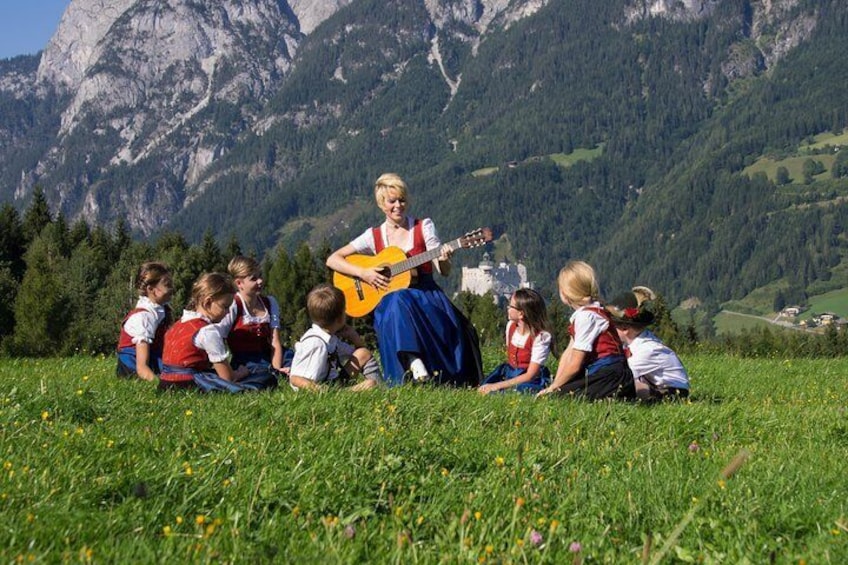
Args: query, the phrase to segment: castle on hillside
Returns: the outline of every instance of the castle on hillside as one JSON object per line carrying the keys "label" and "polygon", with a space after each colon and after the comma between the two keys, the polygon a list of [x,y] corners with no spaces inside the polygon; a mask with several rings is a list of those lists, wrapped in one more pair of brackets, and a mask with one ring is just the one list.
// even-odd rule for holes
{"label": "castle on hillside", "polygon": [[479,295],[483,295],[487,292],[492,292],[496,301],[507,300],[517,288],[533,288],[533,283],[528,281],[526,267],[519,263],[513,264],[506,262],[501,262],[496,265],[491,261],[488,251],[476,268],[462,267],[461,291],[466,291]]}

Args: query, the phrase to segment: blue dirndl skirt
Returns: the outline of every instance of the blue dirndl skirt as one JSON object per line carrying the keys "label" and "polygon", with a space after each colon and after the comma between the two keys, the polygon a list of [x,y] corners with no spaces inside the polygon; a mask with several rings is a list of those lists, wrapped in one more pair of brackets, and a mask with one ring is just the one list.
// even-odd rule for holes
{"label": "blue dirndl skirt", "polygon": [[[177,374],[190,375],[195,387],[203,392],[223,392],[236,393],[260,390],[277,386],[277,377],[266,368],[257,368],[257,372],[253,372],[244,379],[238,382],[232,382],[221,379],[215,371],[197,371],[192,369],[179,367],[172,367],[165,365],[162,373],[169,374]],[[161,389],[163,383],[159,382]]]}
{"label": "blue dirndl skirt", "polygon": [[[241,366],[246,366],[250,372],[249,376],[236,383],[248,390],[259,390],[278,387],[278,382],[277,373],[272,368],[270,360],[267,355],[260,353],[233,353],[231,360],[231,367],[236,370]],[[293,356],[293,351],[286,349],[283,355],[283,367],[290,367]]]}
{"label": "blue dirndl skirt", "polygon": [[392,292],[383,297],[375,312],[374,320],[384,377],[388,387],[403,384],[405,353],[421,358],[436,383],[457,386],[477,386],[482,377],[482,365],[476,331],[465,316],[455,307],[430,275],[421,275],[415,287]]}
{"label": "blue dirndl skirt", "polygon": [[[135,346],[118,349],[117,356],[117,362],[116,373],[118,377],[131,378],[137,376],[137,356]],[[162,352],[151,350],[149,356],[149,363],[151,368],[156,375],[160,374],[162,366]]]}
{"label": "blue dirndl skirt", "polygon": [[[497,392],[509,392],[513,391],[521,393],[535,394],[550,385],[551,381],[550,371],[546,366],[542,366],[534,379],[528,382],[522,383],[510,389],[504,389]],[[502,363],[495,368],[485,379],[482,384],[491,384],[509,380],[522,374],[527,370],[523,368],[514,367],[507,363]]]}

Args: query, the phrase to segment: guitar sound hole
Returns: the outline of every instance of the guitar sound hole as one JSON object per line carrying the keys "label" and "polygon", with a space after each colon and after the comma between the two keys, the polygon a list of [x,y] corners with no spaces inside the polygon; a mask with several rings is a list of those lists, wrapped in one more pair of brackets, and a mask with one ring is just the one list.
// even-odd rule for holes
{"label": "guitar sound hole", "polygon": [[391,271],[389,266],[385,266],[379,270],[380,274],[388,278],[391,278]]}

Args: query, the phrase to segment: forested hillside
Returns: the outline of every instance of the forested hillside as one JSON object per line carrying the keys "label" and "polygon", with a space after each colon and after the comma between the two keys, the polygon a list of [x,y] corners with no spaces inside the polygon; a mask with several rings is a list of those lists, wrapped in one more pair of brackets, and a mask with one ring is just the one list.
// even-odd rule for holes
{"label": "forested hillside", "polygon": [[[220,179],[221,186],[178,216],[174,225],[185,226],[187,217],[208,217],[262,249],[276,242],[280,234],[260,226],[280,226],[280,218],[304,216],[317,218],[282,236],[285,245],[296,246],[304,237],[341,243],[380,216],[366,205],[351,208],[350,229],[335,229],[316,219],[346,209],[354,198],[370,202],[370,183],[381,171],[396,170],[409,177],[415,208],[434,216],[446,237],[478,225],[493,225],[497,233],[508,234],[519,259],[529,264],[535,279],[547,285],[565,260],[580,256],[598,264],[610,291],[638,282],[664,289],[673,301],[694,295],[711,306],[778,279],[800,299],[813,283],[830,280],[841,259],[844,242],[837,233],[846,207],[832,196],[845,190],[845,182],[825,175],[786,193],[767,180],[739,174],[744,166],[767,152],[792,153],[806,137],[825,131],[839,131],[848,123],[843,85],[848,66],[833,54],[843,52],[846,39],[845,8],[834,2],[810,2],[795,9],[821,15],[813,35],[771,70],[752,55],[753,67],[744,78],[728,76],[721,67],[736,64],[750,42],[751,6],[746,2],[721,2],[710,19],[681,22],[656,17],[621,26],[622,2],[553,2],[536,15],[482,41],[475,57],[460,42],[447,58],[462,84],[453,98],[437,69],[426,64],[425,37],[415,33],[416,6],[390,3],[393,21],[369,2],[354,3],[338,16],[338,26],[351,19],[360,23],[357,34],[335,43],[334,63],[357,57],[363,38],[383,55],[338,82],[323,46],[343,33],[329,22],[307,42],[292,78],[272,104],[273,113],[312,101],[320,108],[343,108],[303,127],[277,126],[227,156],[230,162],[265,162],[270,173],[244,184],[239,176]],[[601,157],[565,169],[547,156],[603,146]],[[223,195],[237,190],[247,203],[234,215]],[[273,175],[296,167],[309,171],[284,182],[272,182]],[[406,64],[396,83],[384,84],[399,60]],[[298,155],[297,163],[278,163],[276,155]],[[499,169],[486,177],[471,174],[487,166]],[[196,222],[193,238],[207,226]],[[844,275],[831,284],[846,284]]]}
{"label": "forested hillside", "polygon": [[[274,256],[278,244],[291,253],[306,241],[314,247],[344,243],[381,217],[371,201],[371,182],[389,169],[404,175],[412,190],[412,211],[434,217],[445,239],[483,224],[508,237],[516,258],[526,263],[539,285],[550,288],[558,269],[570,258],[586,258],[598,267],[608,294],[639,282],[661,290],[672,304],[693,296],[709,311],[767,285],[790,301],[802,301],[811,294],[848,285],[844,225],[848,187],[844,153],[837,145],[812,151],[806,145],[816,134],[840,134],[848,125],[847,63],[848,7],[836,0],[782,0],[766,4],[747,0],[714,0],[695,10],[687,3],[621,0],[557,0],[536,4],[521,18],[505,10],[483,24],[479,13],[462,12],[462,2],[425,2],[357,0],[342,7],[302,38],[285,76],[255,99],[214,97],[156,153],[140,162],[105,165],[122,136],[92,114],[62,141],[64,157],[44,160],[66,99],[47,89],[37,98],[2,91],[0,176],[4,195],[26,194],[21,176],[35,178],[48,161],[62,165],[38,178],[52,209],[74,219],[91,212],[110,227],[130,200],[136,211],[147,203],[158,211],[134,229],[183,233],[190,243],[211,232],[221,245],[234,236],[245,247]],[[803,177],[748,175],[744,169],[767,156],[779,163],[801,158],[812,162]],[[168,147],[215,146],[204,169]],[[26,70],[34,61],[22,59],[0,64],[2,77]],[[232,80],[236,69],[226,66],[220,80]],[[13,201],[22,210],[30,201],[22,197]],[[568,159],[591,150],[591,159]],[[470,253],[456,261],[477,261]]]}

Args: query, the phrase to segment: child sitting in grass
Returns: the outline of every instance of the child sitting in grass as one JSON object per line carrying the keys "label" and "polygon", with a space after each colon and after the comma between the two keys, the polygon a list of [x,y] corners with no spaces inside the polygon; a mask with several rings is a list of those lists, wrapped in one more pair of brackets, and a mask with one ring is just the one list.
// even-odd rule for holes
{"label": "child sitting in grass", "polygon": [[536,395],[541,396],[553,393],[563,393],[593,400],[608,398],[626,399],[635,397],[633,378],[624,356],[621,341],[610,321],[610,315],[600,302],[600,292],[596,273],[590,265],[582,261],[571,261],[559,272],[558,285],[561,301],[575,311],[570,318],[569,332],[570,341],[560,360],[557,372],[552,383]]}
{"label": "child sitting in grass", "polygon": [[637,397],[644,401],[658,401],[666,398],[685,397],[689,395],[689,378],[686,370],[675,352],[669,348],[652,332],[646,328],[654,322],[654,313],[650,310],[650,306],[655,297],[653,292],[645,287],[634,287],[631,292],[620,295],[606,305],[614,322],[616,330],[624,345],[629,367],[633,374]]}
{"label": "child sitting in grass", "polygon": [[507,308],[506,347],[508,359],[493,370],[478,389],[481,394],[489,394],[493,392],[511,390],[518,392],[535,394],[550,384],[550,372],[545,363],[550,353],[552,337],[550,332],[545,302],[539,293],[531,289],[522,288],[515,291],[510,298]]}
{"label": "child sitting in grass", "polygon": [[[345,311],[345,297],[339,289],[325,283],[314,288],[307,296],[307,312],[313,324],[311,328],[305,332],[296,345],[289,378],[290,385],[296,390],[301,388],[313,391],[321,391],[328,385],[348,386],[351,391],[364,391],[378,386],[382,380],[379,366],[362,339],[352,327],[348,326]],[[365,378],[357,383],[353,382],[355,374],[360,374]]]}

